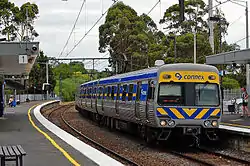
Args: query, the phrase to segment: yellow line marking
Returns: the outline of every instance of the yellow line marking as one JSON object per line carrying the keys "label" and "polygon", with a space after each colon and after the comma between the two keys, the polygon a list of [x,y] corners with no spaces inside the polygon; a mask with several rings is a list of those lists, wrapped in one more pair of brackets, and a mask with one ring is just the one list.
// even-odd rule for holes
{"label": "yellow line marking", "polygon": [[237,119],[233,120],[229,120],[233,122],[238,121],[245,121],[242,119]]}
{"label": "yellow line marking", "polygon": [[240,127],[250,129],[250,126],[246,126],[238,124],[233,124],[221,122],[220,124],[225,125],[236,127]]}
{"label": "yellow line marking", "polygon": [[166,111],[162,108],[157,108],[157,109],[160,113],[162,115],[168,115]]}
{"label": "yellow line marking", "polygon": [[204,109],[194,118],[196,119],[200,119],[206,114],[209,109]]}
{"label": "yellow line marking", "polygon": [[193,113],[198,109],[194,108],[194,109],[183,108],[183,111],[188,114],[189,118],[192,114],[193,116]]}
{"label": "yellow line marking", "polygon": [[216,116],[220,111],[220,109],[215,109],[211,115],[209,116]]}
{"label": "yellow line marking", "polygon": [[28,111],[28,118],[30,122],[35,129],[46,137],[51,143],[51,144],[61,152],[62,152],[65,157],[74,165],[76,166],[80,166],[80,164],[75,161],[69,154],[54,141],[49,135],[36,126],[36,125],[33,121],[30,114],[31,110],[39,104],[32,106]]}
{"label": "yellow line marking", "polygon": [[171,111],[176,115],[178,119],[184,119],[183,115],[176,109],[174,108],[170,108]]}

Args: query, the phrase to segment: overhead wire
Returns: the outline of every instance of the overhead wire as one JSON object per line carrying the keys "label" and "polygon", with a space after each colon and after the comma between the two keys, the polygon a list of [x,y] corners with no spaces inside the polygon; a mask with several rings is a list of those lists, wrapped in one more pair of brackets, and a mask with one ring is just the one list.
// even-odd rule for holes
{"label": "overhead wire", "polygon": [[[108,11],[110,9],[108,9],[102,14],[104,15],[100,16],[94,24],[85,34],[76,44],[77,45],[73,45],[75,46],[68,52],[70,53],[67,53],[66,57],[74,51],[74,50],[82,41],[88,34],[99,22],[104,16]],[[120,1],[114,1],[114,3],[110,6],[112,6],[118,2]]]}
{"label": "overhead wire", "polygon": [[162,1],[160,0],[158,1],[157,2],[152,8],[151,8],[147,14],[148,15],[152,12],[157,5]]}
{"label": "overhead wire", "polygon": [[75,21],[70,33],[66,42],[60,54],[59,53],[59,58],[63,53],[64,51],[67,46],[73,32],[75,28],[81,13],[83,8],[86,1],[87,0],[84,0],[81,6]]}

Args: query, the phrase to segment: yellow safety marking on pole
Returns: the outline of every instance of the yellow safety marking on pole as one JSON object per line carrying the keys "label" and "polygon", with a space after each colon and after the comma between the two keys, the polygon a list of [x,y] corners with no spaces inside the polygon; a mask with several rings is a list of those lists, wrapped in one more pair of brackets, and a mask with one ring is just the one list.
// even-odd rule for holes
{"label": "yellow safety marking on pole", "polygon": [[175,108],[170,108],[170,109],[175,115],[178,119],[185,119],[181,113]]}
{"label": "yellow safety marking on pole", "polygon": [[250,126],[246,126],[238,124],[234,124],[221,122],[220,124],[223,125],[231,126],[236,127],[240,127],[250,129]]}
{"label": "yellow safety marking on pole", "polygon": [[157,108],[157,111],[162,115],[168,115],[166,111],[162,108]]}
{"label": "yellow safety marking on pole", "polygon": [[33,121],[30,114],[31,110],[39,104],[32,106],[28,111],[28,118],[30,122],[35,129],[46,137],[51,143],[51,144],[61,152],[62,152],[65,157],[74,165],[76,166],[80,166],[80,164],[73,159],[69,154],[54,141],[49,135],[36,126],[36,125]]}
{"label": "yellow safety marking on pole", "polygon": [[198,109],[195,108],[191,109],[187,108],[183,108],[183,110],[190,118],[192,114],[193,116],[193,113]]}
{"label": "yellow safety marking on pole", "polygon": [[200,119],[207,113],[209,109],[204,109],[194,118],[196,119]]}
{"label": "yellow safety marking on pole", "polygon": [[209,116],[216,116],[220,111],[220,109],[215,109],[211,115]]}

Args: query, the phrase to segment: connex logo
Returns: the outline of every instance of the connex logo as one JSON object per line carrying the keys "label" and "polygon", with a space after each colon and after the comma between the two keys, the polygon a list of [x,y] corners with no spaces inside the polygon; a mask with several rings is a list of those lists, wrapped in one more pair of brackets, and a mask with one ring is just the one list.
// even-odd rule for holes
{"label": "connex logo", "polygon": [[181,80],[182,79],[182,75],[180,73],[176,73],[175,76],[178,80]]}

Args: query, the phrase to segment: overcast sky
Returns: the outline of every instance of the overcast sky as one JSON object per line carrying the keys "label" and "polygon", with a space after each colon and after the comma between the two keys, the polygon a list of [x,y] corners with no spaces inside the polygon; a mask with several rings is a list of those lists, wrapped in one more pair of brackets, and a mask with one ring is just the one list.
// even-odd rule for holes
{"label": "overcast sky", "polygon": [[[67,39],[77,15],[83,0],[70,0],[66,1],[58,0],[31,0],[28,2],[35,2],[39,7],[40,13],[35,25],[35,29],[40,35],[36,40],[40,41],[40,48],[45,52],[47,56],[54,57],[58,57]],[[106,11],[113,2],[112,0],[87,0],[84,9],[81,14],[79,21],[69,43],[61,57],[65,57],[67,52],[73,48],[75,42],[78,42],[92,26],[101,15],[102,13]],[[228,34],[224,39],[229,43],[233,43],[245,37],[245,8],[230,2],[228,2],[220,6],[221,10],[225,13],[226,18],[230,24],[228,30]],[[104,22],[105,18],[104,16],[103,18],[95,28],[85,37],[81,43],[68,57],[108,57],[108,54],[100,54],[98,51],[98,27]],[[136,10],[138,14],[146,13],[155,5],[158,0],[124,0],[123,2]],[[163,15],[166,9],[170,6],[178,2],[178,0],[161,0],[161,2],[150,14],[150,16],[157,24]],[[95,63],[99,70],[104,69],[108,62],[100,62]],[[19,6],[28,0],[10,0]],[[244,49],[246,40],[242,40],[238,44]],[[85,67],[91,67],[91,63],[87,62]],[[158,28],[160,29],[164,27],[159,25]],[[214,5],[218,4],[215,0]],[[205,0],[206,4],[209,0]],[[221,0],[222,2],[227,0]]]}

